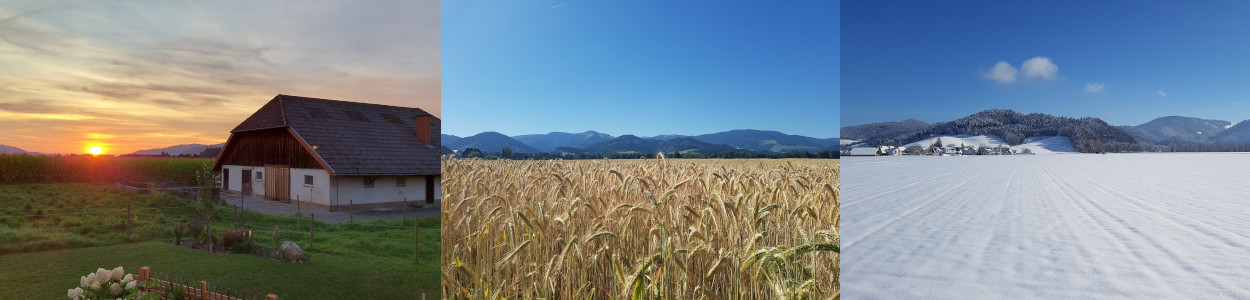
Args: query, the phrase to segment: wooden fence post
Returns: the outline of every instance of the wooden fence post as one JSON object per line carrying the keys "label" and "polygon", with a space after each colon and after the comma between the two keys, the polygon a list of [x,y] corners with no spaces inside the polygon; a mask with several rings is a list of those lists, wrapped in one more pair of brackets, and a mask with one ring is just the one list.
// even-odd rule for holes
{"label": "wooden fence post", "polygon": [[416,250],[411,252],[415,252],[415,255],[412,255],[412,264],[421,264],[421,225],[414,221],[411,225],[416,225],[416,236],[414,240],[417,240],[411,243],[416,245]]}
{"label": "wooden fence post", "polygon": [[131,240],[131,217],[132,219],[131,210],[131,206],[129,203],[127,206],[127,222],[126,226],[127,230],[127,235],[126,242],[130,242]]}
{"label": "wooden fence post", "polygon": [[401,224],[405,224],[403,223],[406,222],[406,217],[407,213],[406,208],[408,207],[406,198],[405,196],[403,204],[404,203],[403,207],[401,207],[401,209],[403,212],[403,218]]}
{"label": "wooden fence post", "polygon": [[207,238],[208,249],[209,253],[213,253],[213,241],[211,225],[211,218],[212,216],[211,211],[207,214],[206,234]]}
{"label": "wooden fence post", "polygon": [[349,223],[354,223],[354,214],[353,205],[354,201],[353,199],[349,199]]}
{"label": "wooden fence post", "polygon": [[268,294],[267,296],[267,300],[277,300],[278,298],[278,296],[274,294]]}
{"label": "wooden fence post", "polygon": [[200,290],[200,298],[203,299],[207,299],[208,296],[207,283],[206,281],[201,281]]}
{"label": "wooden fence post", "polygon": [[308,249],[311,250],[312,248],[313,241],[313,237],[315,225],[315,213],[310,213],[310,223],[309,240]]}

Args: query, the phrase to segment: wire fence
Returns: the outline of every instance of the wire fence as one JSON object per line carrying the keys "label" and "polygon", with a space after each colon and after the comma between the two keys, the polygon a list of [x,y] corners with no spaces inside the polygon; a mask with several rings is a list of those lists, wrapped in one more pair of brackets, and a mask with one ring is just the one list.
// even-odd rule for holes
{"label": "wire fence", "polygon": [[[406,210],[400,225],[360,223],[349,222],[335,225],[316,222],[315,212],[304,218],[297,214],[295,220],[249,222],[243,218],[248,209],[241,211],[235,205],[233,220],[229,216],[228,208],[219,207],[215,218],[198,212],[188,213],[188,209],[201,207],[190,199],[182,198],[192,202],[184,205],[149,206],[118,208],[0,208],[0,219],[25,219],[34,218],[41,221],[30,222],[26,221],[12,222],[30,230],[62,230],[81,233],[96,232],[93,228],[112,228],[118,231],[125,229],[125,242],[134,241],[133,233],[137,230],[144,230],[139,239],[147,239],[173,236],[175,242],[183,240],[183,233],[174,233],[194,219],[204,220],[203,226],[195,225],[196,229],[204,229],[208,236],[209,250],[214,252],[214,240],[231,227],[214,231],[211,220],[216,219],[237,228],[251,229],[253,234],[260,234],[277,229],[282,234],[279,239],[302,240],[307,243],[304,250],[315,251],[319,243],[332,247],[318,252],[354,251],[365,253],[387,252],[392,256],[410,255],[416,263],[431,257],[438,258],[439,238],[429,236],[431,232],[438,233],[440,228],[421,227],[418,221],[408,222]],[[263,201],[248,201],[247,206],[253,208],[291,205],[286,203]],[[185,232],[187,240],[194,242],[204,241],[199,233]],[[295,225],[306,220],[306,225]]]}

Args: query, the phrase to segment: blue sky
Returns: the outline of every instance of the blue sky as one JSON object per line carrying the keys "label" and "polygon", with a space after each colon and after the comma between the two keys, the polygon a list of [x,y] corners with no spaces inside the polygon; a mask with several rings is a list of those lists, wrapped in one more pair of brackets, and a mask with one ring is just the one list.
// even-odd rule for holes
{"label": "blue sky", "polygon": [[443,133],[464,136],[493,130],[509,135],[594,130],[615,135],[703,134],[736,129],[759,129],[824,138],[837,136],[839,120],[838,2],[606,1],[454,1],[442,3],[442,69]]}
{"label": "blue sky", "polygon": [[1179,1],[923,1],[900,3],[892,1],[851,1],[842,3],[842,121],[844,126],[913,118],[930,123],[956,119],[985,109],[1000,108],[1073,117],[1098,117],[1114,125],[1138,125],[1159,117],[1177,115],[1239,122],[1250,118],[1250,17],[1250,1],[1204,1],[1198,6]]}

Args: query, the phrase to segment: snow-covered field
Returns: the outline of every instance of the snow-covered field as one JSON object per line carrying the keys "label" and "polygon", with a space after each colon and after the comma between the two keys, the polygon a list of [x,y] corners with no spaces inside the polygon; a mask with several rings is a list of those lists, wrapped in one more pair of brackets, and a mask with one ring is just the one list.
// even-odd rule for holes
{"label": "snow-covered field", "polygon": [[1076,299],[1250,299],[1250,153],[1149,154],[925,157],[844,157],[841,162],[842,228],[841,286],[844,299],[921,299],[944,298],[979,299],[1031,298]]}

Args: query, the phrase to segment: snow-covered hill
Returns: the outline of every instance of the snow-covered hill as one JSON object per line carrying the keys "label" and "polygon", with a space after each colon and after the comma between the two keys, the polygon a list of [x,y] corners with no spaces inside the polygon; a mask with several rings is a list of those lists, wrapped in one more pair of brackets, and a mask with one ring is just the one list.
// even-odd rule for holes
{"label": "snow-covered hill", "polygon": [[[1070,140],[1066,137],[1039,136],[1026,138],[1023,144],[1012,146],[1009,147],[1017,153],[1021,153],[1025,149],[1029,149],[1032,153],[1037,154],[1074,153],[1076,152]],[[944,135],[929,138],[904,145],[904,148],[914,145],[918,145],[922,147],[927,147],[931,145],[940,138],[943,147],[952,144],[956,146],[965,145],[975,147],[983,146],[994,147],[1001,145],[1007,146],[1006,142],[997,136],[989,135]]]}

